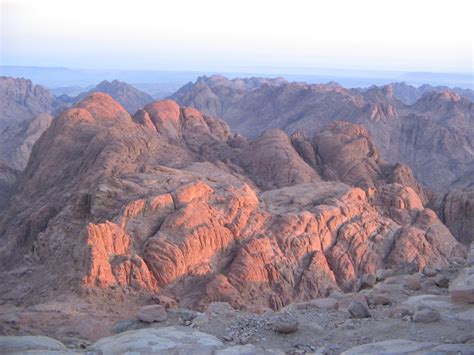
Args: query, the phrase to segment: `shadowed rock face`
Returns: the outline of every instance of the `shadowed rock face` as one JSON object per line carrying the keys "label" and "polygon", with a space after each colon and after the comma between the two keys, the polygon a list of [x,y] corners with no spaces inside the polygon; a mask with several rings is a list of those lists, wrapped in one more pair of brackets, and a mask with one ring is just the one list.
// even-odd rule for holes
{"label": "shadowed rock face", "polygon": [[171,96],[181,104],[195,107],[207,114],[221,117],[226,120],[233,129],[249,137],[255,137],[272,128],[279,128],[290,134],[303,131],[308,137],[328,124],[338,120],[344,120],[364,126],[370,133],[383,158],[390,163],[402,162],[411,167],[420,181],[424,184],[436,189],[442,189],[467,172],[474,170],[474,106],[469,98],[449,91],[424,92],[415,104],[407,105],[397,99],[392,86],[374,87],[364,90],[349,90],[337,85],[311,85],[303,83],[290,83],[282,80],[257,86],[235,85],[236,79],[231,80],[202,77],[194,84],[189,84]]}
{"label": "shadowed rock face", "polygon": [[[405,180],[417,184],[406,167],[384,165],[365,129],[346,123],[331,125],[309,139],[292,140],[282,131],[272,130],[252,142],[233,133],[225,123],[191,108],[180,107],[171,99],[150,104],[132,116],[108,95],[96,92],[57,117],[34,146],[29,162],[17,180],[13,195],[0,220],[0,255],[5,283],[0,290],[2,296],[22,299],[50,297],[62,292],[119,287],[170,294],[184,306],[200,308],[212,301],[227,301],[237,307],[271,307],[277,309],[291,302],[324,296],[336,289],[351,290],[362,274],[374,274],[377,269],[412,263],[418,268],[447,265],[449,257],[464,255],[464,250],[431,210],[425,208],[414,187],[401,185]],[[18,285],[18,269],[27,267],[32,272],[22,274],[22,284]],[[344,159],[344,151],[351,152],[352,158]]]}
{"label": "shadowed rock face", "polygon": [[0,211],[6,206],[12,190],[14,184],[19,173],[19,171],[11,168],[4,163],[0,161]]}
{"label": "shadowed rock face", "polygon": [[33,85],[30,80],[5,77],[0,77],[0,158],[13,168],[21,170],[25,166],[33,143],[41,135],[51,122],[52,116],[49,114],[56,114],[66,107],[65,105],[57,99],[46,89],[37,85]]}
{"label": "shadowed rock face", "polygon": [[55,112],[63,106],[60,101],[55,98],[48,90],[38,85],[34,85],[30,80],[20,78],[0,77],[0,105],[1,109],[0,124],[5,125],[13,123],[17,123],[34,118],[38,114],[44,112]]}
{"label": "shadowed rock face", "polygon": [[474,172],[471,171],[457,180],[447,192],[439,194],[434,207],[441,219],[460,242],[467,246],[474,241]]}

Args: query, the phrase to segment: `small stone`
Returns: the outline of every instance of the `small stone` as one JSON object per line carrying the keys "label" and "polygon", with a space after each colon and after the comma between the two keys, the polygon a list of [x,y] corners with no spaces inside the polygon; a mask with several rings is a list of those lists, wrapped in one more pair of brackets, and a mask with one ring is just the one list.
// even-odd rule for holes
{"label": "small stone", "polygon": [[440,318],[440,313],[436,311],[428,309],[424,309],[417,312],[413,315],[413,321],[417,322],[418,323],[428,323],[438,321]]}
{"label": "small stone", "polygon": [[225,341],[231,341],[233,340],[233,336],[229,335],[224,335],[223,338]]}
{"label": "small stone", "polygon": [[351,302],[348,308],[348,311],[352,318],[367,318],[371,317],[371,315],[368,309],[365,305],[360,302],[356,301],[352,301],[354,302]]}
{"label": "small stone", "polygon": [[278,333],[284,334],[288,334],[296,332],[298,329],[299,323],[297,319],[289,316],[283,316],[285,317],[280,317],[274,322],[273,326],[273,330]]}
{"label": "small stone", "polygon": [[449,279],[443,275],[442,274],[438,274],[435,278],[434,280],[436,285],[437,286],[441,288],[448,288],[449,286]]}
{"label": "small stone", "polygon": [[423,274],[428,277],[433,277],[437,275],[438,273],[435,269],[427,267],[426,266],[423,270]]}
{"label": "small stone", "polygon": [[145,306],[141,308],[137,315],[138,319],[144,322],[150,323],[155,322],[162,322],[166,320],[167,318],[167,314],[165,309],[164,306],[160,305],[148,305],[150,306]]}

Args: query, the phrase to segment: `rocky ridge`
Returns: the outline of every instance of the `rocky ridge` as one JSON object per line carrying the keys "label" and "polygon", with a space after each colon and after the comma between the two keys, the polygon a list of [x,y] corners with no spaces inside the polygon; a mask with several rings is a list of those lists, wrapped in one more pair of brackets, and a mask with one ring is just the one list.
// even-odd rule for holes
{"label": "rocky ridge", "polygon": [[127,83],[117,80],[110,81],[104,80],[90,90],[80,94],[73,98],[68,99],[71,103],[78,102],[82,100],[93,93],[100,92],[108,94],[118,102],[129,112],[133,115],[137,110],[154,101],[152,97],[147,93],[140,90]]}
{"label": "rocky ridge", "polygon": [[[236,134],[222,121],[170,100],[151,103],[132,116],[107,94],[94,93],[57,117],[34,145],[27,166],[9,186],[9,200],[0,220],[1,303],[6,316],[2,321],[3,333],[19,334],[18,319],[29,319],[29,333],[66,335],[76,331],[83,341],[109,335],[110,322],[127,316],[138,307],[159,303],[138,317],[148,323],[205,326],[206,315],[228,311],[230,320],[240,314],[281,312],[278,322],[268,320],[269,332],[292,333],[307,323],[292,312],[293,307],[329,307],[354,308],[353,314],[361,314],[351,301],[366,305],[358,292],[374,288],[377,279],[386,279],[383,287],[390,290],[390,276],[429,270],[448,270],[453,261],[463,262],[466,251],[432,210],[427,208],[425,192],[406,165],[385,163],[366,129],[348,122],[335,122],[310,135],[297,134],[290,137],[281,130],[270,130],[253,141]],[[419,290],[426,280],[426,288],[444,289],[447,281],[441,277],[429,279],[420,275],[391,279],[404,285],[397,291]],[[389,301],[378,293],[371,296],[382,304]],[[194,310],[170,312],[175,306]],[[129,329],[123,322],[114,329]],[[239,339],[253,337],[239,333]],[[55,334],[56,321],[62,324]],[[254,316],[246,316],[250,325]],[[335,319],[347,317],[341,313]]]}
{"label": "rocky ridge", "polygon": [[193,84],[189,84],[170,96],[183,105],[195,107],[205,113],[225,119],[234,130],[246,136],[253,138],[272,128],[279,128],[290,134],[297,132],[304,132],[311,135],[328,124],[338,120],[344,120],[364,126],[370,133],[385,160],[391,163],[402,162],[411,167],[419,180],[434,189],[444,189],[455,180],[474,168],[473,164],[474,160],[473,132],[474,106],[470,99],[448,90],[426,91],[415,103],[408,105],[398,99],[393,86],[373,87],[363,91],[345,88],[332,84],[318,84],[292,83],[281,80],[275,83],[248,88],[241,86],[235,87],[234,82],[238,79],[230,80],[224,78],[202,77]]}

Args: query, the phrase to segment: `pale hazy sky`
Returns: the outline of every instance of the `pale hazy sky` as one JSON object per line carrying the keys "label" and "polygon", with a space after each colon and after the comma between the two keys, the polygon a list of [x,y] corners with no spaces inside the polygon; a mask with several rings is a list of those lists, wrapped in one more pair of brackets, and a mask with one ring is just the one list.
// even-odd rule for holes
{"label": "pale hazy sky", "polygon": [[346,0],[288,0],[240,0],[236,1],[200,0],[189,1],[181,0],[156,1],[134,0],[1,0],[1,65],[62,66],[76,68],[223,70],[247,67],[326,67],[335,68],[458,72],[473,72],[473,0]]}

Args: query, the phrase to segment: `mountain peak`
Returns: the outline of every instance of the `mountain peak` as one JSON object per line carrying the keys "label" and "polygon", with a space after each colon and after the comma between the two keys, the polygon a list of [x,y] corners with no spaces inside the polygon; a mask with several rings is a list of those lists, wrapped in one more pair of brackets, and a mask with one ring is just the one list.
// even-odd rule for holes
{"label": "mountain peak", "polygon": [[143,107],[148,103],[153,102],[153,98],[148,94],[139,90],[128,83],[116,79],[111,82],[107,80],[100,82],[97,86],[86,93],[81,94],[74,100],[80,100],[95,92],[102,92],[110,95],[115,100],[125,107],[125,109],[131,113],[135,113],[139,109]]}
{"label": "mountain peak", "polygon": [[93,92],[84,99],[74,105],[74,108],[84,109],[90,112],[92,116],[97,117],[103,119],[112,119],[124,115],[128,115],[128,113],[123,106],[116,101],[108,94],[101,92]]}

